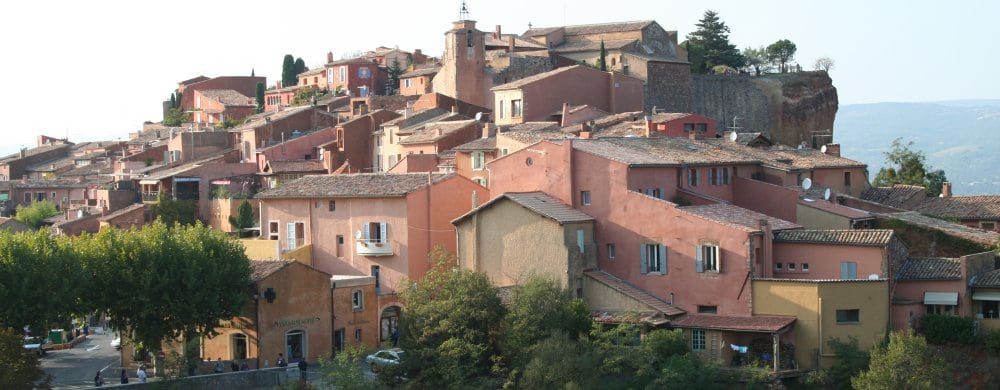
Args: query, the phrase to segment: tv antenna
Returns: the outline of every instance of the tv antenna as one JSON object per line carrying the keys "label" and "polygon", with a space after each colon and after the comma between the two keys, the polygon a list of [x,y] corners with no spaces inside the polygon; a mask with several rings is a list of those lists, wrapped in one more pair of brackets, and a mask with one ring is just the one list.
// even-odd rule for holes
{"label": "tv antenna", "polygon": [[737,132],[742,129],[742,127],[738,127],[737,124],[737,119],[740,119],[738,115],[736,116],[734,116],[732,120],[732,125],[729,129],[734,132]]}

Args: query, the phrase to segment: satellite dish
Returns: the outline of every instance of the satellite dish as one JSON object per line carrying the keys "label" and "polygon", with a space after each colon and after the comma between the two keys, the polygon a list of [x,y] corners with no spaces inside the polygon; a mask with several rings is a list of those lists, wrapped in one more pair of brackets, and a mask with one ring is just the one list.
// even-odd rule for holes
{"label": "satellite dish", "polygon": [[828,201],[830,200],[831,195],[831,191],[828,187],[824,192],[824,199]]}
{"label": "satellite dish", "polygon": [[827,147],[828,146],[824,145],[820,148],[821,153],[826,153],[827,151]]}
{"label": "satellite dish", "polygon": [[879,275],[877,274],[871,274],[868,276],[868,280],[877,280],[879,279]]}
{"label": "satellite dish", "polygon": [[729,140],[734,142],[737,140],[738,136],[738,134],[734,131],[735,132],[731,132],[729,136]]}
{"label": "satellite dish", "polygon": [[475,115],[475,119],[477,122],[481,122],[482,121],[482,117],[483,113],[481,112],[477,112]]}
{"label": "satellite dish", "polygon": [[808,190],[810,189],[812,185],[812,180],[809,178],[807,178],[803,180],[801,185],[804,190]]}

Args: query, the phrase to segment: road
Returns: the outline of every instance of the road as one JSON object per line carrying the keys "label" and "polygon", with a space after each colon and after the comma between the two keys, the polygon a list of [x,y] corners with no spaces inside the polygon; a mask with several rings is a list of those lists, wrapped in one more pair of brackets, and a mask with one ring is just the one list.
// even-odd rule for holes
{"label": "road", "polygon": [[51,384],[54,388],[63,389],[89,388],[94,386],[93,380],[97,371],[101,370],[107,384],[113,384],[118,383],[120,360],[120,353],[109,346],[113,336],[106,334],[91,334],[82,342],[71,349],[49,351],[46,356],[41,359],[43,371],[52,376]]}

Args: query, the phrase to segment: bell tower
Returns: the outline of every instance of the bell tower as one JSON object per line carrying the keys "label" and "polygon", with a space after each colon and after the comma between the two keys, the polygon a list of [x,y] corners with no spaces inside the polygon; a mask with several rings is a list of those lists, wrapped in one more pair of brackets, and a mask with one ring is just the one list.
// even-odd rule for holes
{"label": "bell tower", "polygon": [[463,0],[460,12],[460,20],[454,22],[451,30],[445,32],[445,50],[442,60],[442,67],[433,80],[433,91],[467,102],[484,107],[489,107],[493,104],[487,101],[487,96],[489,85],[485,71],[485,33],[476,29],[476,21],[469,20],[467,4]]}

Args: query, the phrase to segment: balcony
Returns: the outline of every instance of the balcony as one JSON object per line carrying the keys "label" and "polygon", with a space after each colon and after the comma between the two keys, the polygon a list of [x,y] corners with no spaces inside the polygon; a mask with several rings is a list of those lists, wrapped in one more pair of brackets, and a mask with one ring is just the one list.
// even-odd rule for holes
{"label": "balcony", "polygon": [[158,198],[159,192],[157,191],[153,191],[151,192],[143,192],[141,195],[142,201],[145,203],[158,203]]}
{"label": "balcony", "polygon": [[356,240],[356,251],[358,255],[365,256],[389,256],[393,255],[392,246],[390,242],[386,239],[367,239],[361,238]]}

